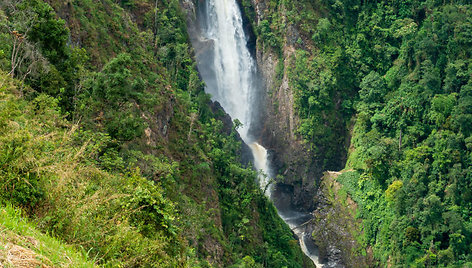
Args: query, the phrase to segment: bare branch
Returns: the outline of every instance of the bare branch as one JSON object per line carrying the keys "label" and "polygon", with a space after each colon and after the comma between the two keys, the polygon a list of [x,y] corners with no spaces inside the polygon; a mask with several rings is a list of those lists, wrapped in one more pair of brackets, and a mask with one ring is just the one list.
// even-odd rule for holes
{"label": "bare branch", "polygon": [[11,67],[9,74],[12,77],[19,77],[23,81],[30,75],[35,72],[36,67],[39,62],[43,63],[47,62],[37,48],[38,46],[28,40],[28,34],[32,29],[37,20],[37,15],[31,8],[17,8],[24,0],[2,0],[0,3],[0,8],[5,14],[7,16],[15,19],[9,19],[6,24],[1,25],[7,30],[11,37],[12,46],[10,63]]}

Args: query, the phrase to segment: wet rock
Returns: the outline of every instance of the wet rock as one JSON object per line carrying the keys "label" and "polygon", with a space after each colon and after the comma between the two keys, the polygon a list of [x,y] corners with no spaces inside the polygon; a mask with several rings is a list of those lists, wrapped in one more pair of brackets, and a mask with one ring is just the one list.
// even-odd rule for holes
{"label": "wet rock", "polygon": [[347,267],[343,264],[341,250],[332,245],[330,245],[327,250],[327,260],[325,264],[323,264],[323,268],[343,268]]}

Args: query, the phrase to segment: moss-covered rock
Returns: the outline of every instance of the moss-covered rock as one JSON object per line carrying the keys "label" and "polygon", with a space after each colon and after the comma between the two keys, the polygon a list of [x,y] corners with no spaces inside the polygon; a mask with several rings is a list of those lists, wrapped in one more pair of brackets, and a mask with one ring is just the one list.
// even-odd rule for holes
{"label": "moss-covered rock", "polygon": [[362,221],[356,217],[357,211],[357,204],[354,202],[336,179],[339,173],[329,171],[324,173],[322,180],[315,199],[317,207],[313,214],[314,217],[310,224],[313,231],[313,240],[319,249],[320,255],[328,264],[332,262],[336,263],[340,261],[348,267],[371,267],[374,263],[371,249],[365,245],[363,234],[363,225]]}

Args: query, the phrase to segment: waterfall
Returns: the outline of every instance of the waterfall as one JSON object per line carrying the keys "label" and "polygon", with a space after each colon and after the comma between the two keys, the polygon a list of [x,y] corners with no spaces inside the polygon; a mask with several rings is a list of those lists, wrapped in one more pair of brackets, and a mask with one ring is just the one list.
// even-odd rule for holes
{"label": "waterfall", "polygon": [[[263,172],[259,177],[260,185],[268,197],[272,199],[273,188],[269,182],[272,174],[268,157],[268,151],[258,143],[251,133],[251,126],[261,122],[255,122],[259,110],[258,95],[262,89],[258,83],[257,66],[247,47],[247,38],[244,31],[241,13],[235,0],[207,0],[199,3],[197,18],[198,24],[198,33],[193,33],[192,42],[196,52],[198,68],[201,75],[206,84],[206,92],[212,96],[212,100],[218,101],[233,120],[237,119],[242,123],[242,127],[237,130],[244,142],[251,148],[254,159],[254,167]],[[312,259],[316,266],[321,267],[314,244],[309,246],[311,233],[305,229],[303,223],[310,219],[310,215],[289,209],[281,209],[276,205],[280,216],[292,229],[299,238],[303,252]]]}
{"label": "waterfall", "polygon": [[238,130],[243,140],[247,143],[252,141],[248,136],[248,132],[251,122],[251,107],[254,105],[251,93],[256,74],[256,67],[254,61],[246,47],[247,42],[242,25],[242,19],[238,6],[234,0],[208,0],[205,7],[207,15],[205,20],[201,21],[203,30],[203,39],[210,40],[213,46],[212,60],[208,60],[211,66],[205,66],[212,68],[212,77],[208,79],[203,78],[207,84],[206,91],[212,95],[214,100],[218,101],[233,120],[237,119],[242,123],[242,127]]}

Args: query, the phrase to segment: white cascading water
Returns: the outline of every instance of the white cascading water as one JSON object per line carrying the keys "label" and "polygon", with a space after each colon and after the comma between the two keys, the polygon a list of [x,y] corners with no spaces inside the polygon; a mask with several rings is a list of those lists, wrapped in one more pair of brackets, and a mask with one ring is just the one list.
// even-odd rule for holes
{"label": "white cascading water", "polygon": [[[254,102],[254,83],[257,74],[256,69],[256,65],[247,47],[247,39],[244,32],[241,14],[239,8],[234,0],[208,0],[205,7],[206,13],[206,18],[204,27],[203,38],[212,42],[213,58],[212,66],[214,78],[211,83],[207,83],[206,91],[212,95],[212,99],[218,101],[233,120],[238,119],[242,124],[238,131],[242,139],[251,148],[255,161],[254,165],[258,170],[262,170],[266,175],[262,175],[260,179],[262,190],[268,186],[269,172],[269,167],[267,159],[267,150],[253,139],[248,132],[251,125],[252,111],[251,106],[256,105]],[[270,190],[265,192],[270,195]]]}
{"label": "white cascading water", "polygon": [[254,164],[256,169],[263,171],[259,176],[260,187],[270,199],[271,196],[271,184],[269,184],[269,180],[271,176],[269,163],[268,159],[267,150],[262,146],[256,142],[254,142],[248,145],[251,149],[254,159]]}
{"label": "white cascading water", "polygon": [[218,101],[233,120],[237,119],[243,124],[239,132],[244,141],[248,142],[248,131],[250,124],[251,113],[250,108],[252,103],[251,94],[251,82],[253,81],[255,73],[255,65],[249,52],[246,48],[246,40],[244,31],[242,27],[242,19],[235,1],[221,0],[208,0],[206,8],[208,17],[206,24],[205,38],[213,41],[213,49],[214,55],[213,62],[214,74],[216,79],[216,83],[207,86],[207,92],[211,94],[214,100]]}
{"label": "white cascading water", "polygon": [[[253,113],[258,112],[256,100],[257,88],[257,75],[256,64],[247,47],[247,38],[244,32],[241,13],[235,0],[207,0],[199,10],[203,13],[199,17],[200,27],[198,40],[193,40],[194,46],[197,53],[198,68],[206,84],[206,92],[212,95],[212,99],[219,102],[232,119],[238,119],[243,125],[237,130],[243,140],[251,149],[254,159],[254,166],[263,173],[259,177],[261,188],[270,199],[272,190],[269,182],[272,175],[266,149],[258,143],[251,135],[249,131],[254,117]],[[300,240],[300,244],[304,253],[311,258],[317,267],[321,267],[316,253],[308,250],[305,242],[310,240],[310,233],[305,232],[303,227],[300,227],[300,219],[308,215],[293,211],[283,212],[279,211],[279,215],[286,221]]]}

